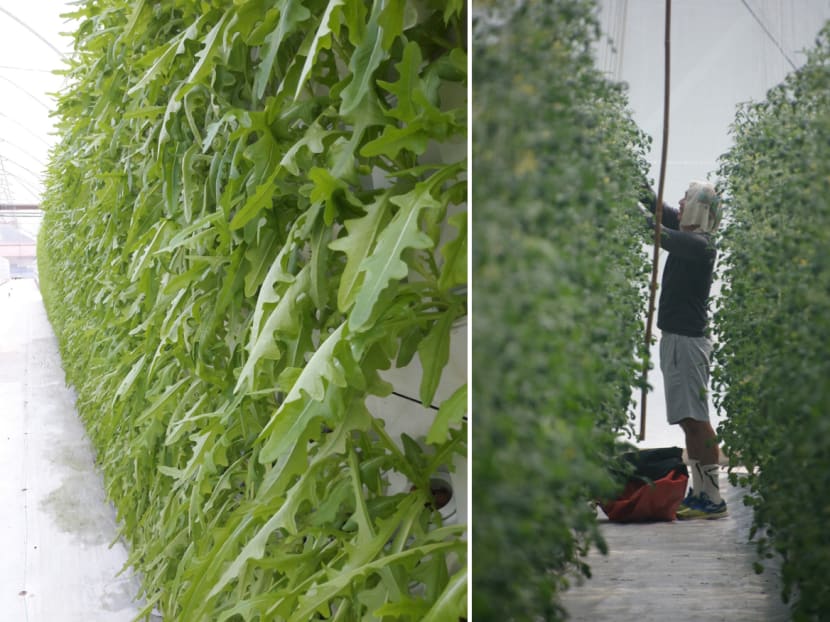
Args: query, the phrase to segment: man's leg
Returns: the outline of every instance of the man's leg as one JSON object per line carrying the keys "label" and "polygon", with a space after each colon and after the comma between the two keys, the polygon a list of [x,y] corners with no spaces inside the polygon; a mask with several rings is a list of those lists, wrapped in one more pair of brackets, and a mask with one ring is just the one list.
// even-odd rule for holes
{"label": "man's leg", "polygon": [[680,425],[684,432],[688,457],[692,460],[697,460],[700,464],[707,465],[718,464],[719,460],[718,447],[716,434],[709,421],[701,421],[687,418],[680,421]]}
{"label": "man's leg", "polygon": [[667,408],[667,419],[670,424],[679,424],[684,431],[688,458],[692,473],[692,488],[678,511],[678,518],[719,518],[726,515],[726,507],[719,493],[719,481],[718,448],[716,435],[709,421],[707,393],[711,344],[706,337],[692,338],[663,332],[660,345],[661,369],[663,373]]}
{"label": "man's leg", "polygon": [[[723,500],[720,494],[719,485],[719,453],[716,435],[709,421],[702,421],[686,418],[679,422],[685,434],[687,451],[692,467],[693,488],[697,497],[704,493],[713,506],[720,506]],[[685,517],[696,517],[700,518],[710,516],[705,512],[691,512],[696,516],[686,513]],[[715,511],[710,517],[718,517],[726,514],[725,504],[722,510]]]}

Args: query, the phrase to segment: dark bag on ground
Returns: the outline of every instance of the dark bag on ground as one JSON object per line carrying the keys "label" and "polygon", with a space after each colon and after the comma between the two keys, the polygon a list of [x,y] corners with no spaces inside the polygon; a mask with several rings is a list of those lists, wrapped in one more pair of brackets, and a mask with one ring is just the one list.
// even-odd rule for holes
{"label": "dark bag on ground", "polygon": [[634,471],[629,477],[621,494],[616,499],[600,501],[599,505],[612,522],[672,521],[676,519],[676,512],[685,495],[688,481],[688,470],[682,459],[682,449],[678,447],[647,449],[626,453],[624,458],[634,466]]}

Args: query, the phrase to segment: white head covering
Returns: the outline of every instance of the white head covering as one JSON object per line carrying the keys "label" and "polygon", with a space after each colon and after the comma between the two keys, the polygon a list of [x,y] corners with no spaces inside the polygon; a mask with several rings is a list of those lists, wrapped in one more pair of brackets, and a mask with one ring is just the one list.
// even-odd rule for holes
{"label": "white head covering", "polygon": [[685,202],[682,218],[680,222],[680,226],[698,226],[698,230],[705,233],[715,232],[720,221],[721,214],[720,205],[720,199],[711,183],[702,181],[692,181],[686,193]]}

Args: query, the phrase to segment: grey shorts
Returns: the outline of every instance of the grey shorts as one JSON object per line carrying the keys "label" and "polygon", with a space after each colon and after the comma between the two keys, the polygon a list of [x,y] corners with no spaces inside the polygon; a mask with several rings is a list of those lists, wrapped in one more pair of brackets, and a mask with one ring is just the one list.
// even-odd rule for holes
{"label": "grey shorts", "polygon": [[689,337],[663,332],[660,343],[660,367],[663,375],[668,423],[677,424],[682,420],[688,418],[709,422],[708,397],[709,371],[712,342],[706,337]]}

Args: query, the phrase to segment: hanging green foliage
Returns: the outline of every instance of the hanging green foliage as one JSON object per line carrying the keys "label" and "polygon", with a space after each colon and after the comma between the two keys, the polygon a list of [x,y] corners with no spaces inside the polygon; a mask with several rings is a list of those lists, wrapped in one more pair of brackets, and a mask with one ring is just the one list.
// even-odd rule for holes
{"label": "hanging green foliage", "polygon": [[[448,358],[450,332],[466,311],[466,20],[464,2],[356,0],[251,0],[246,2],[89,0],[78,4],[74,52],[65,71],[68,85],[58,98],[59,143],[51,155],[38,257],[45,303],[60,343],[63,361],[131,552],[129,561],[143,578],[147,613],[156,606],[169,620],[450,620],[466,615],[465,525],[444,525],[430,494],[430,477],[466,451],[466,399],[454,396],[443,403],[423,442],[391,438],[378,414],[368,411],[365,398],[391,393],[380,372],[418,357],[423,371],[419,398],[431,405]],[[405,477],[412,487],[396,493],[386,484],[392,472]]]}
{"label": "hanging green foliage", "polygon": [[727,417],[719,430],[728,453],[749,470],[747,476],[732,472],[731,479],[751,487],[747,501],[754,509],[753,533],[762,559],[782,555],[783,599],[798,595],[792,607],[794,620],[821,620],[830,609],[830,588],[825,578],[830,569],[830,536],[825,528],[830,512],[824,493],[824,474],[830,464],[827,449],[830,403],[830,322],[830,267],[827,250],[830,246],[830,214],[825,203],[830,191],[830,27],[824,28],[806,64],[768,92],[765,101],[740,106],[732,130],[734,145],[722,159],[720,173],[729,202],[729,218],[724,232],[723,277],[725,284],[715,316],[719,345],[716,351],[716,404]]}
{"label": "hanging green foliage", "polygon": [[472,267],[475,280],[473,347],[474,459],[473,608],[475,620],[559,620],[565,615],[556,598],[572,576],[590,572],[582,557],[593,544],[605,549],[589,499],[608,493],[614,485],[607,471],[618,452],[617,434],[629,426],[631,387],[636,385],[648,272],[641,244],[646,238],[637,206],[637,189],[644,172],[647,141],[630,119],[622,87],[607,80],[595,69],[590,45],[599,37],[593,1],[558,0],[545,2],[481,2],[473,16],[474,65],[473,108],[474,205]]}

